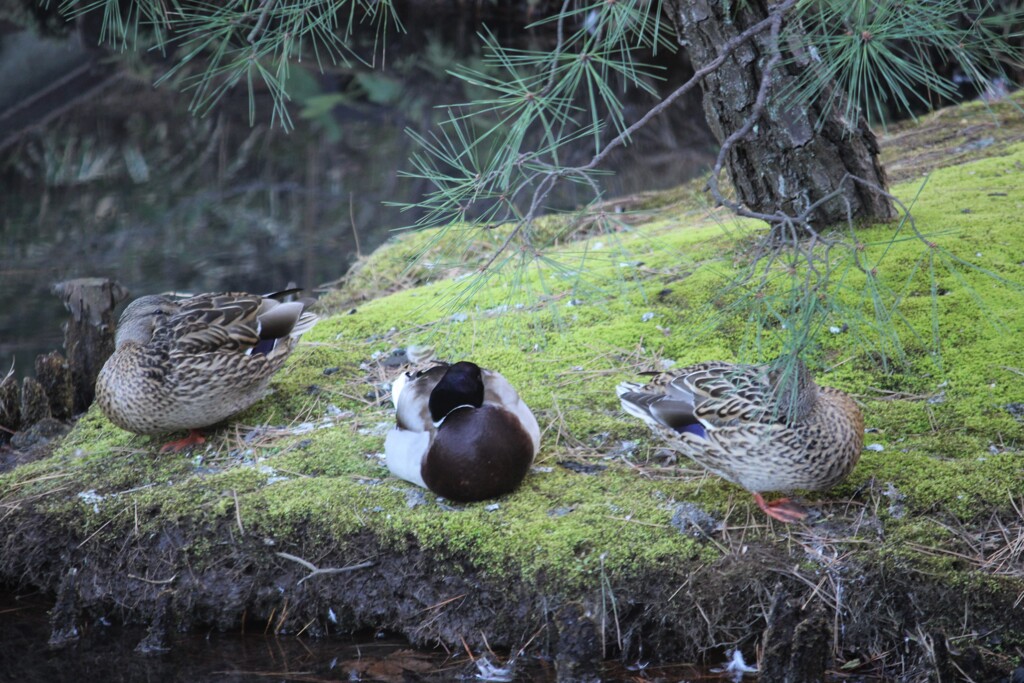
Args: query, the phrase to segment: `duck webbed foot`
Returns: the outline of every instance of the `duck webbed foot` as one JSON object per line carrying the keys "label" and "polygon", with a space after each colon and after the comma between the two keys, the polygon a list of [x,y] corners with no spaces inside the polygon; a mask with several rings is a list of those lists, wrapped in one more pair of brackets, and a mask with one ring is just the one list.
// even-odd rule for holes
{"label": "duck webbed foot", "polygon": [[177,453],[181,452],[189,447],[205,443],[206,439],[198,430],[190,430],[189,435],[181,439],[166,443],[160,450],[161,454],[169,452]]}
{"label": "duck webbed foot", "polygon": [[807,518],[808,514],[807,510],[802,506],[794,502],[787,498],[778,499],[770,502],[766,502],[760,493],[753,493],[755,500],[759,507],[770,517],[784,523],[791,523],[802,521]]}

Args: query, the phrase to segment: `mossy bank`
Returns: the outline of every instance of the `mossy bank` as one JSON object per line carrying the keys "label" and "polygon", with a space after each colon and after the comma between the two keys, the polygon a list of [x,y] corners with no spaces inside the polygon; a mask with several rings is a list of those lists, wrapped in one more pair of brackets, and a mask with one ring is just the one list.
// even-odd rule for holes
{"label": "mossy bank", "polygon": [[[712,359],[770,357],[779,351],[786,331],[770,314],[754,316],[721,294],[743,263],[745,246],[757,229],[694,203],[694,188],[644,197],[640,214],[617,214],[614,233],[551,221],[547,259],[507,269],[465,298],[473,271],[503,235],[446,254],[429,233],[405,235],[370,256],[327,301],[342,309],[307,334],[264,401],[213,433],[208,448],[185,455],[158,455],[159,442],[117,430],[93,407],[52,456],[0,475],[0,576],[57,594],[54,631],[86,625],[101,617],[190,628],[238,629],[248,622],[284,634],[313,635],[373,628],[403,633],[416,644],[547,653],[557,658],[565,678],[588,676],[586,663],[599,658],[689,660],[715,648],[738,647],[752,657],[772,606],[787,597],[826,611],[837,667],[913,680],[949,660],[984,677],[1011,669],[1024,647],[1024,230],[1024,150],[1019,121],[989,130],[996,118],[976,104],[902,128],[891,138],[924,139],[930,125],[978,155],[946,166],[929,157],[927,179],[908,172],[892,191],[913,207],[917,228],[942,249],[930,249],[895,225],[859,228],[863,262],[877,265],[875,277],[847,265],[833,292],[836,302],[808,354],[819,381],[856,395],[866,414],[868,448],[849,480],[831,491],[802,497],[818,514],[806,525],[769,524],[743,491],[665,453],[639,422],[621,413],[613,387],[643,370]],[[389,476],[381,460],[384,434],[393,419],[387,393],[393,350],[414,345],[431,346],[442,359],[468,358],[504,373],[535,411],[543,429],[543,449],[520,491],[495,501],[458,506]],[[886,306],[899,344],[876,322],[879,305]],[[921,150],[888,146],[889,161],[922,156]],[[956,655],[936,644],[956,637]],[[427,250],[418,265],[408,269],[410,256]]]}

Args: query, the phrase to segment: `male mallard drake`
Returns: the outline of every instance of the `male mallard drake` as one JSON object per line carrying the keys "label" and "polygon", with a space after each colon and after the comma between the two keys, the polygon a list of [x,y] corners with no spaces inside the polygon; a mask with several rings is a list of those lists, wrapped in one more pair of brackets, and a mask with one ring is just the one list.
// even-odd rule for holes
{"label": "male mallard drake", "polygon": [[712,472],[752,492],[759,507],[770,516],[786,523],[806,518],[806,510],[786,499],[765,503],[761,491],[824,490],[842,481],[852,470],[861,455],[864,431],[864,418],[855,401],[842,391],[817,385],[801,360],[787,369],[780,365],[738,365],[712,360],[661,375],[647,386],[626,382],[617,387],[623,410],[643,420],[675,449]]}
{"label": "male mallard drake", "polygon": [[396,427],[388,433],[385,444],[386,463],[392,474],[451,500],[474,501],[495,497],[514,490],[524,478],[540,445],[540,430],[534,415],[505,378],[498,372],[482,369],[472,362],[462,361],[451,365],[440,364],[423,371],[403,373],[392,384],[392,399],[396,408]]}
{"label": "male mallard drake", "polygon": [[264,296],[246,293],[211,293],[180,299],[164,295],[143,296],[127,306],[119,321],[115,337],[115,350],[98,374],[95,397],[102,411],[116,426],[140,434],[157,434],[182,430],[191,431],[188,438],[167,444],[162,450],[178,450],[205,439],[194,430],[218,423],[254,404],[263,394],[270,379],[292,351],[299,337],[316,323],[318,318],[300,301],[281,301],[297,289]]}

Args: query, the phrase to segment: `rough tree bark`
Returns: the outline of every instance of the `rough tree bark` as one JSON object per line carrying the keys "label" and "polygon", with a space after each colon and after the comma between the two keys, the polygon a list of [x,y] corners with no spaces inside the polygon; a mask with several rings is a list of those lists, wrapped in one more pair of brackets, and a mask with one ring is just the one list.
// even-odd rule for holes
{"label": "rough tree bark", "polygon": [[[784,60],[773,70],[764,108],[748,135],[737,141],[726,157],[726,165],[740,204],[758,213],[798,216],[812,204],[834,193],[838,193],[808,216],[815,229],[843,221],[850,215],[863,220],[889,220],[896,215],[889,198],[857,183],[842,182],[846,175],[856,176],[885,189],[885,172],[878,159],[878,145],[864,118],[851,122],[844,117],[845,95],[826,108],[827,95],[807,105],[779,95],[795,84],[803,69],[814,67],[809,60],[792,60],[786,45],[779,45]],[[755,107],[766,64],[773,52],[771,34],[766,29],[729,55],[721,65],[702,80],[704,109],[709,125],[720,143],[744,126]],[[720,0],[671,0],[670,5],[678,36],[696,71],[717,58],[725,45],[751,27],[769,17],[769,5],[762,0],[727,2]]]}

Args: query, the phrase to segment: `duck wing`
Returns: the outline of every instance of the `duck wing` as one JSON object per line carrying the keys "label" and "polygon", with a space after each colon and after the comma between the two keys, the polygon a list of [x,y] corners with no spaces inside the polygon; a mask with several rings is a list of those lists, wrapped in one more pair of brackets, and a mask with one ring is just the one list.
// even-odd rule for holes
{"label": "duck wing", "polygon": [[277,340],[290,337],[297,337],[312,327],[318,320],[316,315],[306,310],[306,303],[301,301],[282,302],[276,299],[255,294],[236,292],[228,293],[205,294],[174,302],[166,319],[154,330],[153,343],[166,346],[177,353],[194,354],[217,352],[232,352],[269,354],[276,346]]}
{"label": "duck wing", "polygon": [[165,347],[172,352],[192,355],[219,351],[245,351],[255,346],[260,340],[257,315],[262,305],[263,297],[244,293],[227,293],[223,294],[205,294],[175,302],[166,319],[154,329],[152,344]]}
{"label": "duck wing", "polygon": [[669,384],[657,382],[646,385],[624,382],[618,386],[617,393],[623,408],[627,413],[639,418],[655,429],[666,427],[678,432],[698,423],[694,413],[693,393],[681,388],[671,389]]}
{"label": "duck wing", "polygon": [[695,418],[707,427],[737,426],[746,423],[775,423],[785,416],[778,402],[778,393],[766,366],[740,365],[714,361],[686,368],[667,384],[666,395],[679,400],[692,401]]}

